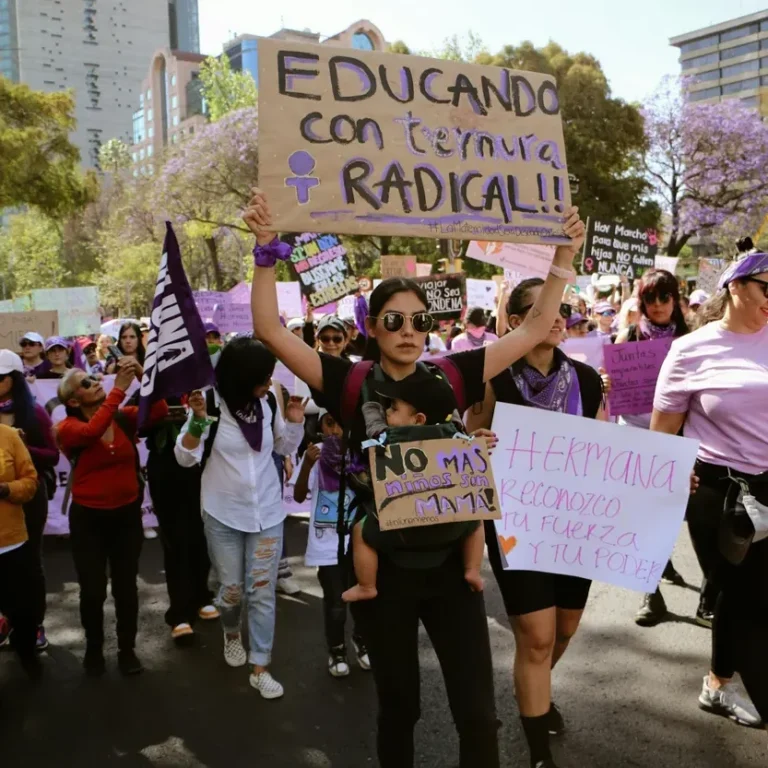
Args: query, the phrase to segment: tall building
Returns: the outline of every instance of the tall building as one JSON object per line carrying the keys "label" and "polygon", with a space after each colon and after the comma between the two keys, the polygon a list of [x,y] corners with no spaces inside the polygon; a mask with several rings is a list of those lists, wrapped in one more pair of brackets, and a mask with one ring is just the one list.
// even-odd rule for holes
{"label": "tall building", "polygon": [[170,48],[187,52],[200,53],[198,0],[168,0],[170,39]]}
{"label": "tall building", "polygon": [[[372,51],[385,51],[387,44],[379,28],[367,20],[360,20],[343,31],[320,42],[321,35],[307,30],[302,31],[284,28],[269,36],[274,39],[303,44],[318,44]],[[257,36],[248,34],[238,36],[224,46],[224,54],[228,56],[233,70],[250,72],[258,86]]]}
{"label": "tall building", "polygon": [[0,0],[0,74],[35,89],[49,92],[73,89],[76,103],[75,114],[78,123],[71,140],[80,148],[83,166],[91,168],[98,167],[98,152],[101,145],[113,137],[131,141],[129,129],[148,62],[157,49],[169,46],[171,39],[170,18],[176,19],[175,33],[179,40],[197,41],[200,34],[191,32],[192,24],[197,25],[197,0],[39,0]]}
{"label": "tall building", "polygon": [[745,105],[757,108],[764,114],[768,114],[768,10],[724,22],[671,38],[670,44],[679,48],[682,74],[692,78],[687,92],[690,100],[714,103],[725,99],[738,98]]}

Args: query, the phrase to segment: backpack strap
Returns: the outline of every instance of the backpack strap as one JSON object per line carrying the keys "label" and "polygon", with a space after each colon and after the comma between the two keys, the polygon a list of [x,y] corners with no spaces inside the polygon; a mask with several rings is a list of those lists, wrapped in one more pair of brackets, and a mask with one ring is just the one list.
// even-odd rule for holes
{"label": "backpack strap", "polygon": [[267,400],[272,413],[271,422],[272,431],[274,432],[275,425],[278,407],[277,399],[274,393],[270,389],[267,393]]}
{"label": "backpack strap", "polygon": [[463,415],[468,408],[467,401],[465,382],[460,370],[454,361],[449,357],[443,357],[434,359],[429,361],[429,365],[436,367],[444,374],[454,392],[456,399],[459,413]]}
{"label": "backpack strap", "polygon": [[354,364],[350,369],[344,381],[342,392],[342,414],[341,412],[342,425],[346,430],[350,429],[363,389],[364,383],[374,366],[374,361],[362,361]]}
{"label": "backpack strap", "polygon": [[212,452],[214,442],[218,429],[220,421],[220,409],[216,402],[214,390],[211,388],[206,393],[206,411],[208,415],[217,417],[215,421],[210,425],[208,436],[205,442],[200,467],[201,474],[204,469],[207,462]]}

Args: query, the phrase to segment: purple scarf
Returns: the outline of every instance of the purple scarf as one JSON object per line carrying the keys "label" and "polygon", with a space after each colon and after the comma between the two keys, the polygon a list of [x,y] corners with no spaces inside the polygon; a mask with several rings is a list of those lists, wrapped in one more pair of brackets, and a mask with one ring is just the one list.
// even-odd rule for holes
{"label": "purple scarf", "polygon": [[368,315],[368,304],[364,295],[361,294],[355,299],[354,310],[355,323],[358,330],[363,337],[367,338],[367,333],[365,321]]}
{"label": "purple scarf", "polygon": [[261,401],[255,400],[244,408],[232,413],[244,437],[252,449],[258,452],[262,450],[263,436],[263,427],[264,417]]}
{"label": "purple scarf", "polygon": [[[318,462],[318,471],[319,489],[323,491],[338,492],[340,488],[340,482],[343,460],[343,442],[341,438],[335,437],[326,437],[323,442],[320,458]],[[353,474],[358,473],[364,469],[365,465],[348,453],[346,459],[346,471]]]}
{"label": "purple scarf", "polygon": [[555,369],[545,377],[536,369],[524,362],[512,376],[526,404],[542,409],[574,415],[582,415],[582,409],[579,383],[575,368],[565,354],[558,349],[554,349]]}
{"label": "purple scarf", "polygon": [[0,413],[14,413],[14,402],[12,398],[8,398],[8,399],[0,401]]}
{"label": "purple scarf", "polygon": [[675,337],[677,329],[675,323],[673,322],[666,326],[659,326],[652,323],[645,315],[641,315],[638,330],[638,338],[644,340]]}

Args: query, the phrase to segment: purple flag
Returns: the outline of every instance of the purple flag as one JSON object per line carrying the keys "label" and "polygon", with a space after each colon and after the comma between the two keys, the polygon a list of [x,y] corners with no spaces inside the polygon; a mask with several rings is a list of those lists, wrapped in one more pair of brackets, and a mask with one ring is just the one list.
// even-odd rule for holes
{"label": "purple flag", "polygon": [[206,343],[204,327],[196,306],[183,266],[178,242],[170,222],[166,222],[167,230],[150,320],[150,330],[140,392],[138,421],[140,426],[145,425],[152,404],[167,397],[176,396],[211,385],[214,381],[214,372]]}

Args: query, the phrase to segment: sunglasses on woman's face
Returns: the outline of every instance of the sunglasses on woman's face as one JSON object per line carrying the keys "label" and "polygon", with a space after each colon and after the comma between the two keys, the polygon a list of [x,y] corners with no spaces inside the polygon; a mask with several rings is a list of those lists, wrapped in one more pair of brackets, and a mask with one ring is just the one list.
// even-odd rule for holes
{"label": "sunglasses on woman's face", "polygon": [[762,289],[762,292],[765,298],[768,298],[768,281],[762,280],[758,278],[748,277],[746,281],[754,283],[760,285]]}
{"label": "sunglasses on woman's face", "polygon": [[24,340],[20,342],[20,347],[23,348],[34,346],[38,346],[40,344],[28,340]]}
{"label": "sunglasses on woman's face", "polygon": [[399,331],[403,328],[406,319],[410,319],[413,330],[417,333],[425,334],[430,332],[434,326],[435,321],[431,314],[425,311],[409,315],[395,311],[389,311],[380,317],[372,319],[381,321],[383,328],[388,332],[393,333]]}
{"label": "sunglasses on woman's face", "polygon": [[327,335],[321,336],[319,338],[320,343],[325,345],[334,344],[339,344],[343,343],[344,339],[343,335],[334,335],[332,336]]}
{"label": "sunglasses on woman's face", "polygon": [[[566,319],[570,318],[573,312],[573,308],[571,304],[565,303],[561,303],[559,310],[560,316]],[[518,316],[522,316],[530,310],[534,305],[530,304],[522,309],[518,314]]]}
{"label": "sunglasses on woman's face", "polygon": [[98,380],[91,376],[87,376],[80,381],[79,387],[83,389],[88,390],[92,387],[98,384]]}
{"label": "sunglasses on woman's face", "polygon": [[672,294],[665,292],[650,292],[643,295],[642,299],[645,304],[652,304],[657,302],[661,304],[665,304],[672,299]]}

